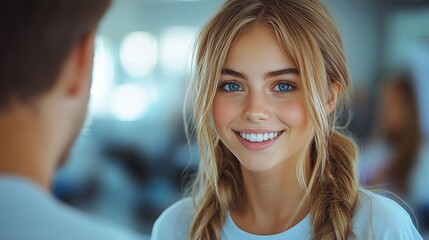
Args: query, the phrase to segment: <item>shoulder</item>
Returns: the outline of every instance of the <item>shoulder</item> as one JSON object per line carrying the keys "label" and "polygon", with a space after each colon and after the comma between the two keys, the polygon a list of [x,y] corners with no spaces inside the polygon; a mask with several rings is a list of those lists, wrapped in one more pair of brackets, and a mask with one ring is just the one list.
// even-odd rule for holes
{"label": "shoulder", "polygon": [[180,200],[169,207],[161,214],[154,224],[151,237],[152,240],[160,240],[167,239],[165,240],[176,239],[188,239],[188,234],[189,230],[195,211],[195,210],[193,201],[191,197]]}
{"label": "shoulder", "polygon": [[146,237],[128,228],[117,225],[107,221],[103,221],[94,216],[83,213],[67,206],[60,206],[57,208],[62,210],[58,215],[58,219],[61,219],[64,225],[60,224],[52,223],[51,226],[56,226],[60,229],[61,234],[69,233],[68,236],[76,236],[76,238],[83,239],[94,239],[117,240],[128,240],[147,239]]}
{"label": "shoulder", "polygon": [[409,214],[396,202],[386,197],[364,189],[360,189],[357,205],[353,219],[353,229],[358,239],[422,239],[415,227]]}
{"label": "shoulder", "polygon": [[[81,212],[61,203],[29,181],[22,179],[0,176],[0,190],[3,194],[0,200],[0,239],[61,239],[65,240],[78,239],[103,239],[110,240],[123,239],[130,240],[141,239],[140,235],[131,231],[102,222],[94,217]],[[20,229],[26,229],[22,232]]]}

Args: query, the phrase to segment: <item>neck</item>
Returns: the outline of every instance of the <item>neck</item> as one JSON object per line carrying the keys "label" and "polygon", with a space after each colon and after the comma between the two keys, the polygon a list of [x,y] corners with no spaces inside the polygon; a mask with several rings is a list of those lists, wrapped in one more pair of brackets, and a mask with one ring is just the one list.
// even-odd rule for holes
{"label": "neck", "polygon": [[55,164],[52,160],[55,153],[49,150],[50,141],[43,141],[50,138],[43,130],[43,125],[38,115],[33,110],[26,108],[18,108],[18,107],[6,113],[0,113],[0,144],[1,148],[0,167],[0,174],[17,176],[28,179],[41,187],[47,191],[49,191],[51,184],[51,179],[55,168]]}
{"label": "neck", "polygon": [[[262,235],[273,234],[282,232],[289,228],[294,226],[300,222],[308,213],[309,206],[308,201],[304,201],[301,209],[299,207],[304,197],[304,193],[298,181],[296,174],[296,164],[289,164],[287,161],[274,169],[262,172],[250,172],[242,166],[243,179],[245,191],[244,201],[239,208],[231,213],[236,223],[243,229],[249,232]],[[310,169],[306,165],[306,173],[308,177]]]}

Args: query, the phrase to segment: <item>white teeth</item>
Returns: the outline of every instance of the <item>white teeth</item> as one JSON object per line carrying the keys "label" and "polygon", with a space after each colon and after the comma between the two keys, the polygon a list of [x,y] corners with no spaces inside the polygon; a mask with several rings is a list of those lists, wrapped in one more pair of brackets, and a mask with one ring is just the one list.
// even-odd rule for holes
{"label": "white teeth", "polygon": [[257,134],[255,134],[251,133],[249,139],[248,140],[252,142],[256,142],[257,140]]}
{"label": "white teeth", "polygon": [[269,140],[268,139],[268,135],[270,134],[266,133],[265,132],[263,139],[265,141]]}
{"label": "white teeth", "polygon": [[251,142],[261,142],[274,139],[275,138],[280,134],[279,132],[261,133],[242,133],[240,132],[239,134],[241,138]]}

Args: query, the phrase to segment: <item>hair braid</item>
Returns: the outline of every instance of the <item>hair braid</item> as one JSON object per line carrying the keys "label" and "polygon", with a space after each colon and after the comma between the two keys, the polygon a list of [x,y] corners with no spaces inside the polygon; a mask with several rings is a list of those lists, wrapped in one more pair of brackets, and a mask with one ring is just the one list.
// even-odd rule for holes
{"label": "hair braid", "polygon": [[357,156],[357,149],[355,144],[352,139],[334,130],[328,142],[328,159],[324,171],[316,174],[324,174],[318,178],[322,181],[316,181],[311,193],[313,205],[312,211],[313,221],[313,231],[315,240],[347,239],[352,233],[352,218],[357,200],[358,190],[357,178],[355,171],[355,167]]}
{"label": "hair braid", "polygon": [[233,209],[240,202],[241,190],[238,186],[242,186],[241,179],[241,172],[239,164],[234,155],[220,142],[219,143],[216,154],[220,160],[219,167],[217,192],[212,188],[206,188],[202,196],[197,205],[197,213],[191,226],[190,233],[190,239],[195,240],[216,240],[220,239],[220,231],[228,210],[232,207]]}

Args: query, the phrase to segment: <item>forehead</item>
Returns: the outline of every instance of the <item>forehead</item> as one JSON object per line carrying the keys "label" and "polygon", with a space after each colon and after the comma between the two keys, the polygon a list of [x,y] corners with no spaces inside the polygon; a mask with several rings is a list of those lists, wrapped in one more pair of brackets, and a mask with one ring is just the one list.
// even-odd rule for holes
{"label": "forehead", "polygon": [[274,32],[269,28],[265,26],[256,26],[240,35],[233,43],[228,53],[224,66],[239,71],[249,73],[255,73],[275,71],[280,69],[291,68],[296,68],[295,64],[287,53],[282,49]]}

